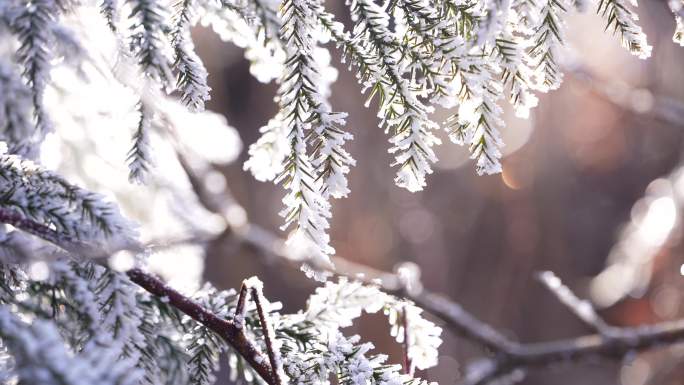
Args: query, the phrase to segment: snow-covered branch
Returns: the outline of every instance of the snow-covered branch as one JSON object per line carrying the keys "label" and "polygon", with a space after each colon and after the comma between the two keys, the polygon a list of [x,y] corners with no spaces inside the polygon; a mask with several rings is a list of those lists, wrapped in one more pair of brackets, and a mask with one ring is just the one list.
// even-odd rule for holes
{"label": "snow-covered branch", "polygon": [[147,273],[142,270],[135,268],[126,273],[132,281],[150,293],[165,300],[174,307],[219,335],[238,352],[261,377],[270,385],[277,385],[281,383],[275,379],[272,368],[257,346],[249,340],[244,331],[236,322],[221,318],[189,298],[183,295],[152,275]]}

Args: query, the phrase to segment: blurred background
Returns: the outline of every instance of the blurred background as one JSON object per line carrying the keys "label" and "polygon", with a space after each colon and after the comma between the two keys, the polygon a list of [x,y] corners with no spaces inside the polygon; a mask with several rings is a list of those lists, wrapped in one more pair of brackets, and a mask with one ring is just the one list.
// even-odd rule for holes
{"label": "blurred background", "polygon": [[[543,96],[529,120],[516,119],[509,109],[506,115],[504,172],[496,176],[477,176],[466,149],[447,142],[438,148],[439,161],[425,191],[413,194],[394,186],[386,135],[380,130],[373,106],[365,109],[355,77],[341,64],[331,100],[334,110],[349,112],[348,127],[355,137],[348,147],[358,164],[350,173],[351,196],[334,202],[331,238],[339,256],[390,272],[398,263],[410,261],[421,267],[423,284],[432,291],[445,294],[510,337],[523,342],[538,342],[581,335],[591,332],[535,280],[536,271],[552,270],[580,296],[592,300],[609,323],[620,326],[645,324],[684,317],[684,258],[682,253],[681,214],[684,207],[684,178],[680,169],[684,148],[684,49],[672,43],[674,20],[664,0],[641,3],[638,12],[653,48],[653,58],[642,61],[628,54],[603,28],[604,22],[591,11],[573,17],[567,35],[567,69],[562,89]],[[209,30],[195,29],[199,52],[208,68],[213,90],[209,108],[226,116],[230,124],[237,128],[246,147],[258,139],[259,130],[275,113],[275,85],[258,83],[249,73],[249,64],[239,48],[223,42]],[[211,242],[204,276],[220,288],[237,287],[244,278],[258,274],[266,284],[265,293],[270,300],[282,302],[286,311],[297,311],[317,285],[298,270],[283,268],[227,235]],[[681,347],[633,357],[625,362],[589,362],[530,372],[522,384],[531,385],[665,385],[684,384],[684,351]],[[247,157],[245,149],[236,163],[220,168],[235,199],[246,211],[249,221],[280,235],[281,187],[258,182],[241,167]],[[455,384],[467,363],[485,353],[445,330],[439,365],[421,375],[440,384]],[[401,348],[390,337],[386,321],[380,316],[367,316],[350,331],[370,340],[396,364],[401,361]],[[344,6],[330,0],[326,6],[344,19]],[[440,110],[435,121],[444,121],[448,112]]]}

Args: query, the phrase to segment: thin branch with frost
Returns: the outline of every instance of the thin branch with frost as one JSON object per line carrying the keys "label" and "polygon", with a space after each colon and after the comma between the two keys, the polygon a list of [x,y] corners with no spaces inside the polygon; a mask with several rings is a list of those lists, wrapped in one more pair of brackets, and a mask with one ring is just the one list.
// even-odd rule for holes
{"label": "thin branch with frost", "polygon": [[[496,354],[494,359],[487,359],[486,370],[467,380],[463,385],[485,385],[495,380],[512,374],[519,375],[521,370],[539,367],[546,367],[557,363],[578,361],[591,357],[601,357],[611,359],[619,359],[633,352],[639,352],[684,342],[684,321],[668,322],[647,326],[620,328],[604,325],[603,330],[610,330],[610,333],[587,335],[574,338],[538,343],[522,344],[508,338],[486,323],[478,319],[458,304],[443,296],[424,289],[418,293],[412,292],[401,286],[401,279],[395,274],[384,272],[338,257],[333,260],[336,266],[334,274],[363,280],[369,282],[375,278],[389,292],[405,296],[427,312],[443,321],[449,330]],[[275,251],[270,245],[277,244],[273,242],[260,243],[265,237],[254,237],[246,236],[240,240],[269,255]],[[275,259],[296,268],[298,262],[285,258]]]}
{"label": "thin branch with frost", "polygon": [[575,315],[589,326],[593,328],[599,333],[608,337],[613,330],[597,313],[591,303],[587,300],[583,300],[579,298],[551,271],[545,271],[538,274],[538,279],[559,301],[570,309]]}
{"label": "thin branch with frost", "polygon": [[[279,349],[272,323],[269,319],[267,313],[264,308],[266,303],[263,293],[263,283],[255,276],[243,282],[243,287],[248,287],[256,307],[259,319],[264,337],[268,355],[272,370],[273,380],[276,385],[283,385],[282,372],[282,362],[280,356]],[[243,291],[241,291],[241,298],[244,306],[244,301]]]}

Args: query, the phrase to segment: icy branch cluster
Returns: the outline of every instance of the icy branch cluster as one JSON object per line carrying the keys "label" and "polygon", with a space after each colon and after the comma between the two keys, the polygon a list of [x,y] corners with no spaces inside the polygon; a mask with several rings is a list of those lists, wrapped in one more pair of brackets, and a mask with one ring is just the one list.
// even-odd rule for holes
{"label": "icy branch cluster", "polygon": [[[563,75],[559,65],[568,15],[585,3],[566,0],[348,0],[345,4],[354,26],[347,30],[320,0],[0,0],[0,382],[60,384],[210,384],[222,353],[229,354],[233,374],[252,382],[272,384],[421,384],[412,371],[436,366],[441,329],[427,319],[413,302],[385,293],[372,284],[342,279],[326,283],[311,296],[307,308],[294,314],[279,314],[277,305],[269,303],[258,280],[248,280],[239,295],[206,287],[190,299],[140,268],[145,264],[163,276],[175,265],[170,257],[196,262],[202,258],[202,247],[180,246],[173,255],[157,250],[189,234],[215,236],[244,219],[238,210],[210,210],[195,191],[225,189],[223,176],[207,172],[209,165],[233,162],[242,147],[238,136],[222,117],[203,108],[210,95],[207,71],[196,52],[191,30],[197,25],[209,26],[223,39],[243,48],[258,81],[278,83],[277,114],[261,129],[262,137],[249,148],[250,159],[243,166],[257,178],[281,184],[287,191],[283,200],[284,229],[289,231],[287,245],[313,260],[305,271],[321,279],[335,270],[330,259],[334,254],[328,230],[332,213],[331,198],[343,198],[351,192],[347,177],[355,163],[348,146],[353,137],[346,125],[346,114],[335,110],[330,102],[331,86],[337,75],[330,50],[336,47],[371,104],[377,107],[378,125],[387,133],[398,185],[411,191],[422,190],[435,162],[440,129],[454,142],[468,147],[479,175],[501,171],[502,100],[508,100],[521,117],[538,103],[536,93],[559,88]],[[392,334],[405,349],[404,367],[388,364],[385,356],[372,353],[372,345],[342,333],[362,312],[386,312]],[[594,6],[623,46],[640,59],[652,54],[631,1],[601,0]],[[675,42],[682,43],[682,2],[669,1],[676,23]],[[186,292],[196,291],[201,268],[182,272]],[[544,280],[566,304],[577,302],[551,276]],[[432,116],[436,105],[452,111],[446,122],[435,122]],[[594,316],[578,302],[579,315],[589,323]],[[165,258],[163,266],[153,263],[160,255]]]}
{"label": "icy branch cluster", "polygon": [[[346,177],[356,163],[347,147],[353,136],[346,127],[346,113],[335,111],[329,101],[331,85],[338,73],[332,65],[330,49],[336,47],[368,96],[367,103],[377,105],[379,125],[388,135],[397,185],[412,191],[422,190],[437,158],[433,147],[441,143],[437,130],[443,128],[452,142],[468,146],[479,174],[489,174],[501,171],[502,100],[508,99],[519,116],[526,117],[538,101],[535,93],[559,88],[563,75],[559,64],[565,39],[565,21],[575,9],[588,6],[565,0],[399,0],[395,1],[349,0],[345,3],[354,24],[348,31],[319,0],[98,0],[10,0],[0,5],[0,34],[4,59],[0,63],[2,141],[7,143],[9,154],[39,161],[46,134],[63,129],[65,119],[75,117],[60,107],[58,100],[71,93],[78,83],[93,85],[91,92],[113,85],[122,87],[120,98],[101,112],[128,115],[123,123],[132,139],[125,156],[131,182],[153,184],[160,165],[167,166],[155,137],[183,145],[183,141],[169,135],[168,105],[181,103],[194,112],[202,112],[210,94],[206,70],[195,50],[190,28],[198,24],[211,27],[223,39],[242,47],[258,81],[279,83],[276,101],[279,111],[262,130],[263,136],[249,148],[250,159],[243,165],[259,179],[277,182],[286,189],[282,214],[290,243],[306,251],[318,263],[328,263],[335,252],[328,234],[332,213],[331,198],[343,198],[351,191]],[[651,49],[639,25],[634,3],[623,0],[599,0],[594,7],[606,21],[606,30],[616,35],[620,43],[638,58],[650,57]],[[677,26],[675,41],[681,41],[681,0],[670,1]],[[445,122],[434,121],[432,114],[437,105],[453,112]]]}
{"label": "icy branch cluster", "polygon": [[[220,354],[228,353],[232,378],[242,378],[250,382],[273,384],[330,384],[331,375],[348,384],[426,384],[402,372],[400,365],[387,365],[386,356],[371,354],[372,344],[360,342],[358,336],[347,337],[341,332],[363,311],[374,312],[384,308],[387,313],[400,306],[411,307],[411,333],[416,333],[409,342],[409,353],[419,369],[435,366],[441,329],[420,316],[420,311],[411,303],[386,294],[374,287],[346,280],[327,284],[312,295],[305,310],[292,314],[279,314],[280,304],[269,302],[262,293],[262,283],[253,278],[246,281],[239,296],[234,290],[220,291],[207,285],[191,298],[181,297],[179,293],[150,285],[158,282],[143,273],[125,274],[91,263],[59,259],[51,262],[45,276],[27,275],[20,266],[0,264],[0,339],[2,343],[0,373],[20,381],[40,381],[51,384],[212,384],[218,367]],[[242,337],[226,337],[225,330],[237,333]],[[251,355],[244,354],[245,346]],[[348,317],[334,317],[342,313]],[[266,376],[264,372],[279,375]]]}
{"label": "icy branch cluster", "polygon": [[[249,2],[240,12],[224,11],[221,24],[213,14],[209,22],[224,37],[246,47],[246,55],[261,80],[275,79],[282,85],[277,100],[281,110],[262,130],[263,136],[250,147],[250,158],[245,165],[259,180],[275,180],[290,190],[284,201],[285,228],[291,228],[290,239],[309,245],[310,253],[325,261],[333,252],[326,232],[331,214],[329,197],[343,197],[349,191],[346,175],[355,162],[344,146],[353,136],[344,129],[344,114],[332,112],[325,90],[329,81],[321,78],[329,66],[328,60],[319,60],[316,55],[320,44],[330,41],[340,50],[345,61],[356,75],[369,105],[374,99],[378,109],[379,126],[389,135],[389,152],[393,154],[397,185],[412,191],[422,190],[437,158],[433,147],[441,143],[436,131],[442,127],[454,143],[468,146],[480,175],[501,172],[502,99],[507,99],[522,118],[539,102],[534,92],[546,92],[560,87],[563,75],[560,67],[566,19],[580,4],[562,0],[539,1],[403,0],[394,1],[348,0],[346,4],[355,26],[349,31],[317,1],[285,1],[279,9],[268,1]],[[618,0],[598,2],[595,6],[598,13],[605,18],[607,30],[617,35],[621,44],[640,59],[650,56],[651,50],[641,29],[632,3]],[[454,111],[445,122],[436,122],[431,117],[435,104]],[[258,70],[268,58],[282,66],[281,76]],[[259,27],[257,34],[245,38],[245,26],[251,25],[249,17]]]}

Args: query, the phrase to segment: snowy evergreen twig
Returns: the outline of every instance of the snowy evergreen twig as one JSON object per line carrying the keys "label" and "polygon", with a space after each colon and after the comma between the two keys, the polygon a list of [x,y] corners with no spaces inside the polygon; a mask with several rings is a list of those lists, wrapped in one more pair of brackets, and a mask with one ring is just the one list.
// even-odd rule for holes
{"label": "snowy evergreen twig", "polygon": [[[412,371],[436,366],[442,329],[423,316],[423,308],[443,319],[449,327],[497,353],[469,370],[467,381],[473,384],[520,380],[526,368],[594,355],[612,357],[684,340],[682,322],[638,328],[613,328],[604,323],[595,312],[547,273],[543,279],[561,301],[601,334],[542,344],[522,344],[509,339],[440,296],[423,290],[419,280],[404,271],[395,274],[377,271],[335,257],[328,232],[332,199],[349,194],[347,175],[355,162],[346,147],[352,135],[344,129],[346,114],[333,111],[328,101],[334,71],[325,43],[330,39],[342,52],[370,100],[377,100],[380,125],[389,134],[396,184],[413,192],[424,188],[436,158],[438,124],[431,119],[435,103],[453,110],[444,128],[453,142],[467,146],[480,174],[501,172],[502,99],[508,99],[522,117],[538,102],[533,92],[558,88],[563,77],[559,61],[565,22],[579,1],[456,0],[349,0],[345,5],[355,24],[349,32],[316,0],[236,0],[177,0],[173,6],[167,0],[0,0],[0,92],[0,340],[0,381],[70,385],[85,383],[108,385],[210,384],[222,353],[228,354],[232,376],[274,384],[425,385]],[[112,147],[89,127],[122,127],[135,131],[127,159],[131,181],[143,181],[150,176],[153,154],[163,155],[161,166],[177,167],[173,175],[160,172],[147,180],[162,192],[170,192],[174,215],[186,231],[209,214],[191,204],[196,196],[219,223],[211,234],[232,232],[249,245],[290,259],[278,259],[297,266],[307,256],[306,273],[320,279],[338,275],[310,296],[306,308],[296,314],[279,314],[276,304],[268,303],[256,278],[245,281],[239,296],[209,286],[190,298],[135,265],[141,261],[137,230],[110,200],[80,187],[40,163],[63,163],[39,153],[72,157],[59,166],[78,182],[98,190],[112,190],[100,181],[111,177],[110,162],[83,149],[90,146],[104,153]],[[250,149],[251,158],[245,165],[258,179],[280,181],[288,191],[282,214],[291,233],[287,242],[247,222],[236,204],[217,193],[206,199],[198,190],[211,191],[207,175],[181,175],[192,163],[172,152],[176,148],[165,141],[150,141],[152,134],[176,133],[177,148],[211,135],[212,140],[226,131],[225,120],[216,125],[223,131],[183,136],[180,129],[212,115],[201,111],[209,97],[206,69],[195,52],[191,29],[200,20],[244,49],[258,80],[278,82],[278,113],[262,131],[264,135]],[[372,352],[373,345],[341,332],[362,314],[382,311],[388,316],[391,334],[405,347],[404,371]],[[625,48],[642,59],[652,53],[632,5],[625,0],[600,0],[597,10]],[[674,41],[681,43],[682,1],[669,1],[677,26]],[[210,146],[198,146],[206,168],[217,158],[204,153]],[[131,206],[149,201],[120,195],[118,201]],[[382,287],[369,278],[372,274],[393,282]],[[297,256],[283,244],[304,248]],[[363,279],[351,279],[361,271],[373,273]],[[92,97],[112,91],[112,98]],[[237,138],[230,149],[240,152]],[[55,125],[56,136],[46,136]]]}

